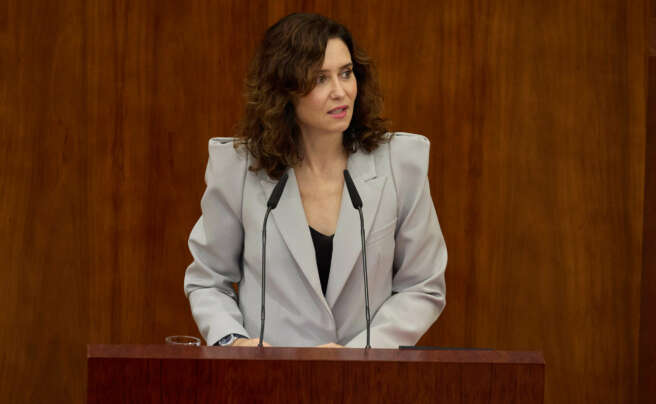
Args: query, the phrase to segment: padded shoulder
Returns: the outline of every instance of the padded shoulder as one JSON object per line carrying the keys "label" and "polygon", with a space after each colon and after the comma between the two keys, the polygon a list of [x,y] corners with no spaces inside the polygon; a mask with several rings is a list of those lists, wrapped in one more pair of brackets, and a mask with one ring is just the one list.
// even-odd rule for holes
{"label": "padded shoulder", "polygon": [[243,189],[249,165],[248,153],[244,150],[237,150],[234,146],[234,138],[213,138],[208,142],[209,156],[205,177],[207,188],[202,202],[202,206],[210,202],[215,203],[215,198],[221,199],[227,207],[234,211],[237,216],[241,216],[241,210]]}
{"label": "padded shoulder", "polygon": [[208,150],[209,152],[209,159],[206,174],[206,183],[210,186],[210,181],[222,178],[227,175],[231,176],[238,177],[243,181],[243,177],[247,171],[248,163],[248,156],[246,150],[237,150],[234,146],[234,138],[215,137],[209,140]]}
{"label": "padded shoulder", "polygon": [[425,137],[421,135],[402,132],[395,132],[390,139],[390,149],[392,168],[394,174],[397,180],[407,181],[418,180],[422,183],[428,172],[430,141]]}
{"label": "padded shoulder", "polygon": [[211,146],[213,145],[234,144],[235,138],[233,137],[214,137],[209,140],[209,145]]}
{"label": "padded shoulder", "polygon": [[409,210],[417,199],[427,179],[429,161],[430,141],[425,137],[421,135],[402,132],[397,132],[391,135],[390,144],[390,156],[392,173],[399,200],[399,213],[401,216]]}

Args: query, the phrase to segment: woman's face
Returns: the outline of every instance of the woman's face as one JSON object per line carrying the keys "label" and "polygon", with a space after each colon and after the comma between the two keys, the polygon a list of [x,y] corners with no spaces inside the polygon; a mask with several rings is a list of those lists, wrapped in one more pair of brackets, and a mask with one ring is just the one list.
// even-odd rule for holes
{"label": "woman's face", "polygon": [[350,53],[345,43],[340,39],[330,39],[327,43],[323,64],[317,76],[315,86],[310,93],[295,100],[295,106],[296,120],[304,136],[313,136],[325,134],[343,133],[348,127],[352,118],[354,104],[357,94],[357,83],[352,70],[353,66]]}

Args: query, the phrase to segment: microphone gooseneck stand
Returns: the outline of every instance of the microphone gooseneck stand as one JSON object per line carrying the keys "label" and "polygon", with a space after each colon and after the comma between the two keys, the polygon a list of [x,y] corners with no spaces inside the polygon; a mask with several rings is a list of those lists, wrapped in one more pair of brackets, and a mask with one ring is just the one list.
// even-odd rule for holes
{"label": "microphone gooseneck stand", "polygon": [[[370,310],[368,290],[368,282],[366,256],[366,250],[364,220],[362,210],[362,201],[350,175],[349,171],[344,169],[344,177],[351,201],[354,207],[359,213],[361,229],[362,257],[364,283],[365,305],[366,331],[366,344],[365,349],[371,348],[370,341]],[[266,274],[266,227],[270,211],[276,208],[289,176],[285,173],[276,185],[267,203],[267,210],[264,217],[262,233],[262,269],[261,324],[258,347],[262,347],[265,323],[265,296]]]}
{"label": "microphone gooseneck stand", "polygon": [[273,190],[267,202],[267,208],[263,222],[262,237],[262,258],[261,303],[261,326],[258,347],[263,347],[263,341],[265,321],[265,294],[266,272],[266,233],[268,217],[271,211],[276,208],[288,179],[288,175],[286,172],[280,179]]}
{"label": "microphone gooseneck stand", "polygon": [[345,181],[350,198],[354,207],[359,213],[361,229],[362,257],[362,262],[364,282],[365,306],[366,330],[366,344],[365,349],[371,348],[370,343],[370,309],[368,291],[368,281],[366,257],[366,253],[365,232],[363,215],[362,210],[363,203],[355,186],[348,170],[344,170],[344,175]]}

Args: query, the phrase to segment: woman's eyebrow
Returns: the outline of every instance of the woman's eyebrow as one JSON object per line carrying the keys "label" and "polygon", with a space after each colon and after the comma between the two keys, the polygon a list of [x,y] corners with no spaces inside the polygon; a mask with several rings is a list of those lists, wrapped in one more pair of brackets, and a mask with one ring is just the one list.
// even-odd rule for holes
{"label": "woman's eyebrow", "polygon": [[[353,65],[353,63],[351,62],[349,63],[344,65],[338,68],[338,70],[341,70],[345,68],[352,67]],[[317,73],[322,73],[327,72],[330,70],[328,69],[322,69],[317,71],[319,72]]]}

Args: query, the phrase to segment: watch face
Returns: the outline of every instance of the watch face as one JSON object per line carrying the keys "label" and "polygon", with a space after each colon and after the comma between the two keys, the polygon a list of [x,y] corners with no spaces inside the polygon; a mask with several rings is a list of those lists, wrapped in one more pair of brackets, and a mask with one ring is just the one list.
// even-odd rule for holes
{"label": "watch face", "polygon": [[232,340],[233,336],[234,335],[230,334],[220,339],[219,342],[220,345],[225,345],[229,343]]}

